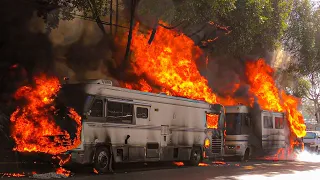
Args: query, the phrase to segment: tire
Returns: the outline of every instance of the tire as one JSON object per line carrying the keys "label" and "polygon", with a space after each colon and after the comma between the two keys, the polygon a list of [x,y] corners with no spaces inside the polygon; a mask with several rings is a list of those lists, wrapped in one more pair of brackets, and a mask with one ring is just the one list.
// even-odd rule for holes
{"label": "tire", "polygon": [[98,173],[106,173],[111,172],[110,165],[111,162],[112,164],[112,159],[111,154],[108,148],[106,147],[98,147],[96,151],[94,157],[94,166]]}
{"label": "tire", "polygon": [[201,154],[201,149],[199,148],[194,147],[191,151],[190,158],[190,159],[187,163],[188,165],[193,166],[198,166],[198,165],[201,161],[202,157],[201,156],[202,152]]}
{"label": "tire", "polygon": [[240,157],[240,161],[243,162],[245,162],[249,160],[250,150],[247,148],[243,156]]}

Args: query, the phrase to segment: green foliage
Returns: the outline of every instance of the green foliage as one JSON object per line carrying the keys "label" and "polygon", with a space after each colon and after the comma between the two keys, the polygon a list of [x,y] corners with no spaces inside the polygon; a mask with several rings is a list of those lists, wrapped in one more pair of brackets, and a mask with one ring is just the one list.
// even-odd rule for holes
{"label": "green foliage", "polygon": [[225,16],[230,13],[230,12],[236,8],[235,6],[236,0],[174,0],[175,6],[175,21],[186,21],[192,24],[205,23],[211,21],[218,21],[219,17],[221,17]]}
{"label": "green foliage", "polygon": [[212,21],[221,26],[226,27],[232,32],[215,42],[211,46],[211,50],[216,54],[230,54],[235,56],[239,56],[251,53],[254,51],[261,52],[261,49],[266,50],[272,50],[280,45],[280,40],[284,32],[287,27],[286,23],[292,6],[292,0],[230,0],[232,1],[224,0],[190,0],[180,1],[176,0],[176,6],[175,21],[186,21],[192,24],[206,23],[207,22]]}
{"label": "green foliage", "polygon": [[242,1],[238,0],[236,4],[236,9],[234,10],[226,16],[221,18],[220,22],[221,22],[225,25],[230,26],[232,32],[227,36],[219,42],[214,45],[215,51],[219,52],[223,54],[232,54],[235,56],[240,56],[245,54],[256,53],[262,53],[266,50],[272,50],[279,46],[281,37],[283,33],[286,28],[286,22],[291,6],[291,2],[284,0],[271,0],[267,1],[263,0],[252,0]]}
{"label": "green foliage", "polygon": [[[72,1],[71,4],[73,4],[75,8],[81,12],[83,12],[85,17],[89,17],[96,18],[96,16],[104,16],[108,13],[109,13],[110,0],[70,0]],[[96,11],[97,12],[93,12],[92,9],[93,7]]]}
{"label": "green foliage", "polygon": [[310,91],[311,86],[310,82],[308,80],[301,78],[299,78],[296,82],[295,86],[293,88],[293,95],[297,97],[302,98],[307,96],[309,89]]}
{"label": "green foliage", "polygon": [[38,15],[43,17],[47,24],[49,29],[55,28],[59,25],[59,20],[71,20],[79,15],[84,18],[95,19],[99,17],[107,15],[109,12],[110,0],[32,0],[39,4],[41,8],[38,9]]}
{"label": "green foliage", "polygon": [[295,66],[299,67],[295,70],[305,77],[311,73],[320,71],[320,23],[320,8],[314,8],[309,0],[294,0],[294,8],[291,14],[290,13],[289,24],[290,24],[288,28],[284,39],[286,50],[290,52],[298,62]]}

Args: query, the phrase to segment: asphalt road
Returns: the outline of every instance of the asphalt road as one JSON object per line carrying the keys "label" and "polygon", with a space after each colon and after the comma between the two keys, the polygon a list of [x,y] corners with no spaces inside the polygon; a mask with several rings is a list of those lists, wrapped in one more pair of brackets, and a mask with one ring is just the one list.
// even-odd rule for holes
{"label": "asphalt road", "polygon": [[[116,170],[114,174],[99,175],[94,173],[92,167],[76,167],[72,168],[73,176],[67,179],[86,180],[142,180],[221,180],[241,180],[282,179],[280,180],[303,178],[309,180],[319,178],[320,172],[320,163],[301,162],[291,161],[251,161],[243,163],[233,162],[211,162],[207,164],[208,166],[191,167],[181,166],[179,167],[175,165],[154,163],[148,164],[140,164],[120,165],[116,166]],[[38,165],[33,167],[33,168],[38,170],[41,169],[43,173],[50,172],[52,167],[46,167],[46,165]],[[27,177],[17,178],[10,177],[10,179],[28,179]],[[6,166],[10,169],[10,166]],[[30,172],[33,169],[29,169]],[[7,176],[3,176],[4,179]]]}
{"label": "asphalt road", "polygon": [[[126,172],[120,172],[110,175],[76,175],[70,179],[85,180],[106,180],[104,179],[113,180],[161,180],[224,180],[241,180],[274,179],[283,179],[281,180],[296,178],[301,179],[301,176],[307,178],[305,173],[312,174],[316,174],[318,180],[320,173],[320,163],[291,162],[287,162],[259,161],[254,162],[249,162],[243,163],[229,162],[225,164],[217,164],[213,163],[206,167],[161,167],[157,169],[152,168],[148,168]],[[308,179],[309,180],[313,179],[311,175]],[[310,171],[314,169],[314,173]]]}

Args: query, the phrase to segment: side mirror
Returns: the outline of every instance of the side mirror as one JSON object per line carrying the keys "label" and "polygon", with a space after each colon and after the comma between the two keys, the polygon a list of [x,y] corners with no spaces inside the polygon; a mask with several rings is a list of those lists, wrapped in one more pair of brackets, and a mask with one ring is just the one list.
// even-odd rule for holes
{"label": "side mirror", "polygon": [[251,126],[251,121],[250,117],[246,116],[245,119],[247,125],[250,126]]}
{"label": "side mirror", "polygon": [[86,119],[89,117],[87,116],[90,116],[92,111],[90,109],[88,112],[84,113],[83,114]]}

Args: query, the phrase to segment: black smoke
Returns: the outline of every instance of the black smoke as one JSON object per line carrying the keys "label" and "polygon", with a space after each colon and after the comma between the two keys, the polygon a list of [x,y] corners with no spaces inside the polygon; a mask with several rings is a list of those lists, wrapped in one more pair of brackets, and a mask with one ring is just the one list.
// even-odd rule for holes
{"label": "black smoke", "polygon": [[37,4],[32,1],[20,0],[0,0],[0,57],[1,57],[0,66],[1,71],[0,76],[0,97],[1,111],[8,113],[12,112],[11,106],[7,106],[7,103],[11,102],[12,95],[19,86],[31,81],[33,76],[40,71],[49,73],[52,60],[52,49],[51,44],[46,34],[40,33],[34,33],[29,30],[30,25],[30,21],[37,9]]}

